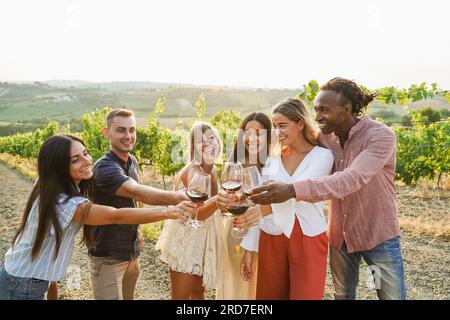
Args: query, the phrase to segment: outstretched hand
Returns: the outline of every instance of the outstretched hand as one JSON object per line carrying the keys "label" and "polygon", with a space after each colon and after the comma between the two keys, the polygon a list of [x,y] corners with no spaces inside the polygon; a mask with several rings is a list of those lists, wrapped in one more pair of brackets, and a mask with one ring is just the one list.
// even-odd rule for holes
{"label": "outstretched hand", "polygon": [[229,193],[223,190],[220,190],[217,195],[216,204],[218,208],[219,209],[223,211],[227,211],[230,206],[237,201],[240,200],[239,196],[233,193]]}
{"label": "outstretched hand", "polygon": [[249,208],[244,214],[238,215],[233,218],[233,225],[234,227],[243,229],[249,227],[258,225],[262,218],[262,214],[260,210],[255,206],[250,208]]}
{"label": "outstretched hand", "polygon": [[254,203],[265,205],[276,203],[281,203],[296,197],[295,190],[292,184],[288,184],[281,182],[268,181],[261,187],[254,188],[251,193],[250,198]]}
{"label": "outstretched hand", "polygon": [[180,220],[185,223],[190,216],[191,216],[192,212],[196,207],[197,209],[197,204],[194,203],[190,201],[183,201],[178,204],[179,205],[173,206],[169,206],[167,214],[167,219],[171,219]]}
{"label": "outstretched hand", "polygon": [[184,190],[179,190],[175,192],[174,191],[175,202],[178,203],[180,202],[189,200],[189,198],[186,194],[186,191]]}

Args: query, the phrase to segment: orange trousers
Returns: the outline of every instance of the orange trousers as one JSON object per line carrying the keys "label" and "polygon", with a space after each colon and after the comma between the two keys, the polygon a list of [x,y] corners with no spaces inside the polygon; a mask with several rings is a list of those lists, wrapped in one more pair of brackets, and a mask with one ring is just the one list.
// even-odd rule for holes
{"label": "orange trousers", "polygon": [[261,231],[258,254],[258,269],[256,299],[261,300],[318,300],[323,299],[326,278],[327,266],[328,238],[326,232],[313,237],[305,236],[302,231],[298,220],[296,219],[291,237],[287,238],[284,234],[280,235],[271,235]]}

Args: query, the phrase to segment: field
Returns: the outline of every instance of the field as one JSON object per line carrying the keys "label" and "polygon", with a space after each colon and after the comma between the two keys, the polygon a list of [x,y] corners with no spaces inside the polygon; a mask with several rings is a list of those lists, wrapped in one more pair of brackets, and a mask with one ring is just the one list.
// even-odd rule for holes
{"label": "field", "polygon": [[[408,292],[408,299],[450,299],[450,193],[447,180],[444,190],[436,190],[425,184],[418,188],[414,188],[398,185],[398,196],[399,218],[402,231],[402,248],[405,264],[406,281]],[[9,247],[27,198],[32,186],[31,180],[0,162],[0,255],[3,259],[4,254]],[[154,248],[160,225],[155,224],[144,226],[147,238],[140,260],[141,266],[141,275],[138,281],[136,299],[168,299],[170,294],[168,272],[166,265],[158,257],[158,253]],[[79,287],[64,279],[59,285],[59,299],[93,299],[89,281],[88,259],[85,248],[77,243],[71,263],[72,268],[66,280],[81,275],[81,282]],[[362,263],[360,285],[358,291],[358,299],[376,299],[376,293],[365,286],[366,278],[366,265]],[[150,172],[144,175],[144,182],[153,186],[162,187],[160,176]],[[332,289],[331,277],[328,273],[325,299],[331,299]],[[208,289],[207,296],[210,300],[214,298],[214,291]],[[171,179],[168,184],[170,189]]]}
{"label": "field", "polygon": [[[226,109],[236,110],[240,115],[226,112],[213,119],[221,134],[230,128],[238,128],[241,121],[240,117],[252,111],[263,111],[269,114],[272,106],[281,100],[298,94],[301,90],[212,87],[198,87],[168,84],[142,83],[116,83],[96,84],[81,82],[58,82],[26,84],[0,83],[0,135],[11,135],[18,132],[32,132],[8,137],[0,137],[0,160],[8,165],[0,164],[0,257],[4,255],[9,246],[19,221],[36,174],[34,166],[38,148],[47,137],[59,132],[63,126],[71,132],[83,133],[90,152],[96,159],[102,155],[108,147],[101,134],[104,116],[100,111],[87,117],[81,127],[80,117],[86,113],[105,106],[118,107],[125,105],[134,110],[137,116],[139,140],[134,150],[140,163],[151,163],[164,174],[168,189],[172,186],[171,175],[180,168],[172,165],[171,154],[181,142],[172,130],[181,119],[186,126],[195,114],[204,109],[203,119],[208,120],[213,115]],[[383,102],[393,100],[391,95],[371,104],[368,113],[375,118],[379,118],[396,128],[397,142],[397,192],[399,217],[402,233],[402,247],[405,264],[408,299],[450,299],[450,197],[448,171],[448,151],[450,132],[449,113],[449,100],[436,96],[432,99],[415,100],[416,94],[428,98],[426,89],[412,92],[407,108],[393,102],[388,108]],[[167,266],[158,258],[158,253],[154,249],[161,227],[161,222],[142,227],[147,240],[140,259],[142,272],[138,283],[136,299],[168,299],[170,295]],[[65,280],[61,281],[59,295],[61,299],[92,299],[89,281],[88,258],[85,248],[77,244],[69,273]],[[376,299],[376,293],[366,287],[367,275],[366,265],[362,263],[360,272],[361,276],[358,294],[359,299]],[[148,185],[163,188],[162,176],[150,169],[145,169],[142,181]],[[154,121],[147,124],[148,114],[153,111],[157,100],[164,94],[164,111],[158,114],[159,123]],[[328,273],[325,299],[332,298],[332,280]],[[404,128],[398,125],[405,120],[405,115],[416,122]],[[59,124],[50,122],[43,130],[35,130],[44,126],[51,119],[59,120]],[[214,299],[214,290],[207,290],[207,298]],[[313,93],[314,83],[310,82],[306,91]],[[428,123],[435,114],[439,114],[436,123]],[[416,109],[428,106],[433,107],[427,111]],[[198,96],[204,94],[205,102]],[[81,282],[71,282],[79,277]],[[310,104],[314,97],[308,97]],[[409,114],[408,110],[417,110]]]}
{"label": "field", "polygon": [[[172,130],[180,119],[189,120],[193,117],[195,104],[200,93],[204,93],[207,106],[206,119],[220,111],[227,109],[238,110],[242,117],[253,111],[262,111],[269,114],[273,106],[286,98],[298,95],[302,91],[301,87],[290,89],[265,89],[212,86],[198,86],[174,84],[163,84],[143,82],[131,82],[91,83],[76,81],[49,81],[45,83],[12,83],[0,82],[0,129],[5,126],[15,126],[13,132],[19,132],[22,125],[23,131],[33,125],[29,131],[44,125],[50,120],[55,120],[79,125],[81,117],[84,113],[107,106],[114,108],[125,106],[135,111],[139,126],[144,126],[148,116],[154,109],[157,99],[162,95],[166,95],[165,110],[159,116],[163,124]],[[406,111],[429,106],[436,110],[443,109],[450,109],[450,104],[445,98],[439,97],[434,98],[410,103],[407,110],[399,105],[392,105],[388,107],[382,103],[373,102],[368,112],[375,117],[380,116],[380,112],[388,112],[387,117],[390,122],[399,122]]]}
{"label": "field", "polygon": [[10,123],[25,122],[44,118],[61,121],[70,120],[79,120],[85,112],[100,109],[106,106],[113,108],[125,106],[135,111],[139,123],[144,125],[150,111],[152,112],[158,97],[164,94],[167,98],[164,112],[159,116],[170,119],[170,124],[174,127],[178,118],[192,117],[195,103],[200,93],[204,92],[208,106],[207,116],[211,116],[217,112],[229,108],[240,110],[242,115],[257,110],[269,110],[275,104],[284,99],[298,94],[299,90],[279,89],[261,89],[214,87],[184,87],[177,85],[176,87],[150,84],[144,86],[134,83],[120,85],[108,84],[92,84],[88,87],[60,87],[43,84],[20,84],[0,83],[0,88],[4,94],[0,96],[0,120],[4,125]]}

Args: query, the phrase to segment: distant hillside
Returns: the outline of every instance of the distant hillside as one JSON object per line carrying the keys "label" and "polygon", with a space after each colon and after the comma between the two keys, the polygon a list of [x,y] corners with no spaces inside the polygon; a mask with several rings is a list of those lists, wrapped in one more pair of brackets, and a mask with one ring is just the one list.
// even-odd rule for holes
{"label": "distant hillside", "polygon": [[239,110],[243,115],[254,110],[268,110],[279,101],[297,94],[298,90],[278,89],[256,89],[213,87],[202,88],[198,87],[178,86],[166,84],[156,84],[148,82],[118,82],[99,84],[80,81],[48,81],[48,83],[41,82],[33,84],[0,83],[0,122],[11,122],[24,121],[28,119],[44,118],[62,120],[75,119],[81,117],[85,112],[106,106],[114,108],[124,106],[134,110],[139,118],[146,118],[153,109],[158,97],[163,94],[168,97],[162,117],[189,117],[193,115],[193,106],[200,93],[204,92],[207,105],[207,115],[212,115],[221,110],[230,109]]}
{"label": "distant hillside", "polygon": [[[277,103],[289,97],[297,95],[301,90],[287,89],[266,89],[240,88],[220,86],[205,86],[201,87],[185,84],[179,84],[144,82],[120,82],[98,83],[75,80],[49,80],[51,81],[15,83],[0,82],[0,126],[18,123],[40,123],[44,120],[54,119],[60,121],[79,122],[83,113],[108,106],[112,108],[126,106],[135,111],[139,124],[144,124],[149,113],[153,111],[157,98],[163,94],[167,96],[164,112],[161,116],[163,123],[170,127],[175,127],[178,118],[190,118],[193,114],[193,106],[200,93],[204,91],[207,107],[207,116],[211,116],[217,112],[226,109],[238,110],[242,116],[254,111],[261,111],[269,113],[272,107]],[[408,108],[413,109],[428,106],[438,109],[450,109],[450,105],[445,99],[435,98],[434,99],[412,103]],[[369,113],[373,114],[386,109],[385,105],[374,103],[370,106]],[[408,112],[405,108],[398,106],[390,106],[387,108],[400,116]]]}
{"label": "distant hillside", "polygon": [[61,87],[68,88],[72,87],[79,88],[99,88],[109,90],[139,89],[146,88],[157,88],[178,87],[182,87],[193,86],[191,85],[180,84],[170,83],[161,83],[142,81],[133,81],[125,82],[121,81],[113,82],[91,82],[80,80],[50,80],[42,82],[51,86],[56,87]]}

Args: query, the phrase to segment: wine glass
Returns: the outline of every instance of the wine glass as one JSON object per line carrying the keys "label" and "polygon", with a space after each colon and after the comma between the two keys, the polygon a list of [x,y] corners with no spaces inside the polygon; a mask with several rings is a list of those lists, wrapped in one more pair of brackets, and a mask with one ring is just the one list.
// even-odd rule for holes
{"label": "wine glass", "polygon": [[[248,204],[251,207],[255,206],[256,204],[251,201],[248,197],[249,196],[251,191],[255,188],[260,187],[263,185],[263,180],[260,171],[257,166],[250,166],[252,167],[247,167],[244,172],[243,189],[243,191],[247,198]],[[265,219],[261,216],[260,221],[259,219],[258,225],[262,224],[264,220]]]}
{"label": "wine glass", "polygon": [[[188,186],[186,190],[186,194],[192,202],[196,203],[201,204],[209,198],[211,194],[211,177],[209,174],[198,172],[196,172],[193,177],[190,181]],[[194,229],[194,230],[202,226],[203,226],[203,222],[197,219],[198,213],[198,206],[193,212],[190,217],[186,224],[189,228]],[[192,219],[192,214],[193,216],[195,211],[195,217]]]}
{"label": "wine glass", "polygon": [[263,185],[262,178],[260,171],[259,171],[257,166],[251,166],[244,169],[243,178],[243,190],[244,194],[248,197],[249,196],[252,189]]}
{"label": "wine glass", "polygon": [[[221,185],[224,190],[229,194],[237,195],[236,193],[240,190],[242,186],[242,182],[243,168],[241,163],[237,162],[224,162],[222,169],[221,180]],[[228,217],[232,216],[232,212],[226,212],[221,214]],[[231,208],[236,206],[236,203],[232,203],[230,206]]]}
{"label": "wine glass", "polygon": [[[235,210],[230,212],[237,215],[242,214],[250,207],[256,206],[248,197],[250,194],[252,189],[257,187],[262,186],[263,182],[262,181],[262,177],[259,170],[257,166],[252,166],[244,169],[243,175],[242,190],[244,197],[240,207]],[[231,232],[232,236],[239,239],[243,237],[247,231],[246,229],[233,228]],[[262,217],[257,225],[261,225],[263,221]]]}

